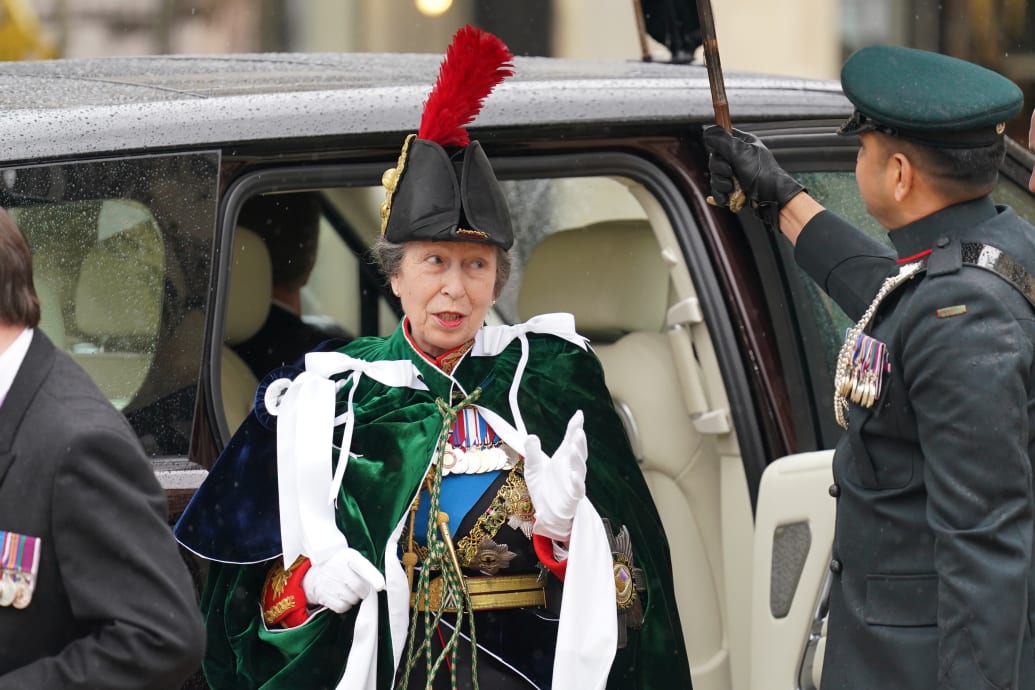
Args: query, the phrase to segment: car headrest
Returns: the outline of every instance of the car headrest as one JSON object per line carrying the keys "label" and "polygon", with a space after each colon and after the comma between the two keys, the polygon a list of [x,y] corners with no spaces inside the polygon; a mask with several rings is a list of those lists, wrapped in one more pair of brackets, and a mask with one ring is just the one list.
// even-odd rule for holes
{"label": "car headrest", "polygon": [[157,228],[151,222],[142,222],[131,228],[99,241],[88,251],[81,265],[75,290],[75,326],[84,335],[97,340],[155,338],[159,331],[162,308],[164,263],[164,251]]}
{"label": "car headrest", "polygon": [[259,235],[247,228],[238,225],[233,242],[233,250],[224,341],[232,345],[243,342],[255,334],[264,324],[270,309],[272,289],[272,264],[268,249]]}
{"label": "car headrest", "polygon": [[524,269],[518,300],[519,316],[524,320],[541,313],[570,312],[574,314],[578,331],[593,340],[613,341],[627,333],[635,331],[660,331],[665,323],[669,282],[668,272],[657,241],[646,220],[612,220],[558,232],[546,237],[533,249]]}
{"label": "car headrest", "polygon": [[59,348],[65,348],[66,334],[64,319],[62,311],[62,303],[59,290],[55,286],[56,282],[47,271],[33,270],[34,286],[40,306],[40,320],[38,325]]}

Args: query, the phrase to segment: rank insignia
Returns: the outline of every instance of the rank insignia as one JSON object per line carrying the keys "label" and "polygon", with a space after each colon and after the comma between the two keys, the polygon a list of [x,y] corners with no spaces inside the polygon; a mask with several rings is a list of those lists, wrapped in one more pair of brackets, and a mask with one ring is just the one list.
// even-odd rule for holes
{"label": "rank insignia", "polygon": [[964,305],[957,305],[941,308],[936,310],[936,317],[940,319],[949,318],[966,314],[968,310],[967,305],[963,304]]}
{"label": "rank insignia", "polygon": [[602,519],[612,553],[618,621],[618,649],[624,648],[627,644],[629,629],[639,629],[643,623],[643,607],[641,593],[646,591],[645,577],[643,571],[634,565],[631,538],[626,525],[622,526],[617,535],[613,533],[609,519]]}
{"label": "rank insignia", "polygon": [[39,565],[41,542],[40,538],[0,530],[0,595],[0,606],[12,606],[18,609],[25,609],[31,601]]}

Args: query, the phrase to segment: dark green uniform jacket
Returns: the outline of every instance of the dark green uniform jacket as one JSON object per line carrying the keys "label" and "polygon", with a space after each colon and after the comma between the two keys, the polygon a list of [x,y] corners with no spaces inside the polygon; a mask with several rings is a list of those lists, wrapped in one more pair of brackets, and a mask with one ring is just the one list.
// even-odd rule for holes
{"label": "dark green uniform jacket", "polygon": [[[671,563],[662,525],[605,386],[599,361],[589,352],[557,337],[530,333],[528,363],[520,384],[519,407],[529,432],[540,436],[544,451],[552,453],[562,439],[569,417],[583,409],[589,448],[587,494],[600,515],[629,528],[637,566],[644,568],[647,583],[645,621],[641,630],[629,632],[629,645],[617,653],[609,678],[608,688],[691,688],[688,664],[673,591]],[[409,360],[416,366],[429,390],[386,386],[369,377],[361,378],[354,402],[356,424],[349,461],[338,500],[337,521],[351,545],[384,571],[389,536],[407,511],[425,473],[443,420],[435,399],[451,401],[451,380],[413,349],[400,328],[389,338],[359,338],[340,351],[364,361]],[[356,608],[342,616],[326,610],[299,628],[272,632],[264,629],[258,600],[270,563],[249,564],[212,563],[203,602],[209,637],[206,674],[213,688],[333,688],[342,674],[352,637]],[[200,514],[219,520],[223,543],[233,541],[233,532],[249,529],[236,505],[255,505],[255,495],[237,498],[221,464],[242,475],[276,476],[268,468],[248,467],[249,444],[232,443],[213,469],[210,481],[219,483],[220,492],[200,491],[177,530],[182,542],[203,555],[224,561],[211,545],[193,538]],[[467,394],[481,388],[478,403],[513,423],[508,395],[521,352],[521,343],[515,340],[497,357],[465,355],[452,374]],[[390,688],[393,675],[386,595],[380,593],[378,688]],[[348,385],[339,392],[337,414],[345,413]],[[239,434],[256,434],[253,418]],[[277,509],[276,495],[266,497],[267,508]],[[254,534],[242,539],[255,543]]]}
{"label": "dark green uniform jacket", "polygon": [[[1032,640],[1034,580],[1032,574],[1033,526],[1032,458],[1035,451],[1035,311],[1019,289],[992,271],[966,264],[977,242],[1000,250],[1035,275],[1035,228],[986,198],[951,207],[890,233],[901,263],[926,257],[928,268],[885,298],[867,332],[890,350],[890,367],[880,397],[870,409],[850,404],[848,430],[835,449],[833,493],[837,498],[828,637],[822,680],[822,690],[897,688],[916,690],[982,690],[1035,687],[1035,651]],[[808,223],[795,248],[797,261],[852,319],[859,319],[897,260],[886,248],[828,211]]]}

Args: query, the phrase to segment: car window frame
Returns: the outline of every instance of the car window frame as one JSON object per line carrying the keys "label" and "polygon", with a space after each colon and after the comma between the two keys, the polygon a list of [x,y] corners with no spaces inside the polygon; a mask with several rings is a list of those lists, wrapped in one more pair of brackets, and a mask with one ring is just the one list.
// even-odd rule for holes
{"label": "car window frame", "polygon": [[[623,177],[641,185],[664,209],[674,231],[696,291],[716,354],[745,471],[752,505],[756,502],[759,483],[767,460],[751,388],[724,296],[702,234],[702,229],[682,192],[664,168],[635,153],[614,150],[619,146],[613,144],[606,150],[548,152],[520,155],[489,155],[500,180],[604,176]],[[224,332],[231,242],[238,209],[247,197],[263,191],[354,186],[366,187],[380,185],[382,173],[395,162],[387,159],[378,163],[350,163],[280,167],[275,170],[254,170],[237,179],[228,188],[219,211],[218,255],[213,261],[213,304],[223,305],[209,316],[210,327],[206,342],[203,384],[205,401],[215,426],[214,440],[218,448],[224,447],[231,437],[221,410],[220,361],[222,338],[213,336]]]}

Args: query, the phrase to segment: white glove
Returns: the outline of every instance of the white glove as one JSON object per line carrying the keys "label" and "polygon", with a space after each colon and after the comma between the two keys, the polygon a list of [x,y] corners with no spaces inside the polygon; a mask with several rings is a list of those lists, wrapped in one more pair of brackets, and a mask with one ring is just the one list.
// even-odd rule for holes
{"label": "white glove", "polygon": [[540,439],[535,435],[530,435],[526,441],[524,477],[536,515],[532,529],[534,533],[559,541],[567,541],[570,537],[575,512],[578,504],[585,495],[586,466],[588,453],[587,442],[583,427],[583,414],[580,409],[570,418],[564,438],[551,458],[542,452]]}
{"label": "white glove", "polygon": [[328,560],[319,564],[314,563],[302,578],[302,587],[308,603],[322,605],[338,613],[344,613],[364,599],[373,591],[382,591],[385,587],[384,577],[372,563],[355,549],[347,548],[337,552]]}

